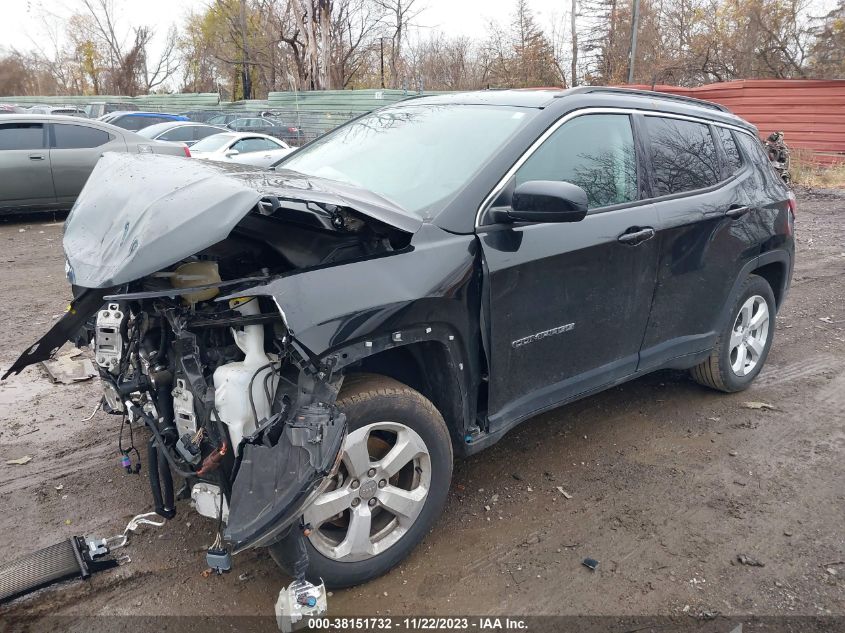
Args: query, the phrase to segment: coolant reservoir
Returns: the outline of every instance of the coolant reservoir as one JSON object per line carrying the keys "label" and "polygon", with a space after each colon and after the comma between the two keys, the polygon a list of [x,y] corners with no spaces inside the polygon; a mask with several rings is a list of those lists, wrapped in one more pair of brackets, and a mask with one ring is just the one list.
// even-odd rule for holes
{"label": "coolant reservoir", "polygon": [[[188,288],[219,283],[221,279],[217,263],[209,261],[196,261],[186,263],[178,267],[172,275],[171,282],[174,288]],[[181,295],[187,304],[194,304],[214,298],[220,291],[216,288],[210,288],[190,293]]]}
{"label": "coolant reservoir", "polygon": [[[265,389],[265,379],[267,389],[271,395],[276,391],[277,375],[269,365],[271,360],[264,350],[264,325],[247,325],[241,329],[231,328],[236,343],[245,355],[244,360],[232,362],[219,367],[213,374],[213,381],[215,389],[215,405],[221,419],[228,427],[233,449],[239,453],[239,444],[244,436],[252,434],[256,429],[256,415],[258,422],[270,416],[271,408]],[[258,299],[252,299],[233,307],[243,315],[259,314]],[[249,400],[250,382],[252,383],[252,392],[255,409],[255,415]]]}

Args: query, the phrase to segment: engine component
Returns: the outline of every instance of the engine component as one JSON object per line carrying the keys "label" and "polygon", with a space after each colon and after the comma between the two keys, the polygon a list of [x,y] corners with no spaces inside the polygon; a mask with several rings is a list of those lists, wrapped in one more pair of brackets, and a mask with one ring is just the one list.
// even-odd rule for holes
{"label": "engine component", "polygon": [[186,433],[177,440],[176,447],[177,450],[184,460],[189,463],[195,465],[200,462],[201,454],[200,440],[188,433]]}
{"label": "engine component", "polygon": [[[174,271],[171,281],[174,288],[195,288],[220,283],[221,279],[217,263],[209,261],[195,261],[183,264]],[[191,305],[214,298],[220,292],[216,286],[188,293],[182,295],[183,300]]]}
{"label": "engine component", "polygon": [[188,389],[184,379],[178,378],[175,386],[171,394],[173,399],[174,420],[179,436],[187,434],[192,435],[197,432],[196,414],[194,406],[194,397],[191,391]]}
{"label": "engine component", "polygon": [[318,587],[305,580],[297,580],[281,590],[275,605],[275,611],[278,628],[285,633],[289,633],[296,629],[304,628],[310,618],[324,615],[327,611],[327,601],[325,587],[322,582]]}
{"label": "engine component", "polygon": [[97,364],[116,376],[119,372],[123,346],[123,338],[121,332],[123,322],[125,315],[121,310],[119,305],[115,303],[110,303],[105,310],[99,311],[96,321],[95,352],[95,357]]}
{"label": "engine component", "polygon": [[[215,406],[221,419],[228,427],[232,447],[237,455],[240,450],[240,443],[244,436],[254,433],[259,422],[269,417],[271,412],[272,395],[275,391],[277,380],[270,357],[264,352],[264,327],[260,325],[248,325],[240,329],[231,328],[235,342],[245,355],[244,360],[231,362],[217,368],[213,375]],[[232,300],[232,307],[244,316],[259,314],[260,309],[256,298],[244,301]]]}
{"label": "engine component", "polygon": [[[225,497],[221,494],[219,486],[205,482],[199,482],[192,487],[191,494],[192,506],[200,515],[217,520],[220,515],[224,523],[228,521],[229,508]],[[220,505],[222,501],[222,516]]]}
{"label": "engine component", "polygon": [[230,571],[232,566],[232,558],[231,554],[227,549],[220,547],[212,547],[207,550],[206,559],[209,568],[211,572],[219,574]]}
{"label": "engine component", "polygon": [[124,404],[119,393],[112,382],[107,379],[101,379],[101,383],[103,388],[105,402],[109,412],[112,413],[121,413],[125,412]]}

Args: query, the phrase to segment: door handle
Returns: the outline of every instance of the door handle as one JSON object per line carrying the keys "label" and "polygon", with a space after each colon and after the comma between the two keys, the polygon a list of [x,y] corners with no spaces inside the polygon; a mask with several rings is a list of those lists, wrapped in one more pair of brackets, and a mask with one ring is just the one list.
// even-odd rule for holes
{"label": "door handle", "polygon": [[619,236],[617,241],[629,245],[637,245],[655,236],[655,230],[651,227],[630,227],[626,232]]}
{"label": "door handle", "polygon": [[741,217],[747,213],[751,210],[749,206],[735,205],[731,205],[725,213],[726,217],[737,218]]}
{"label": "door handle", "polygon": [[29,157],[30,160],[39,161],[45,160],[45,156],[42,154],[30,154]]}

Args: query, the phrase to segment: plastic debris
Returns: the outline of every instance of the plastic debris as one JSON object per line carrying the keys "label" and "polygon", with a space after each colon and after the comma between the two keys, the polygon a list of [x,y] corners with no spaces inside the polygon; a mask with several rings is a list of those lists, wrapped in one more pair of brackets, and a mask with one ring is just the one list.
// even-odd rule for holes
{"label": "plastic debris", "polygon": [[599,563],[597,560],[590,558],[586,558],[582,561],[582,565],[583,565],[593,571],[595,571]]}
{"label": "plastic debris", "polygon": [[743,403],[742,407],[747,409],[756,410],[769,410],[776,411],[777,409],[773,405],[763,402],[750,401]]}
{"label": "plastic debris", "polygon": [[77,358],[82,354],[82,350],[74,349],[67,353],[59,355],[56,359],[45,361],[42,363],[54,383],[67,384],[88,380],[96,376],[97,373],[91,360],[87,358]]}
{"label": "plastic debris", "polygon": [[26,464],[32,460],[32,456],[26,455],[19,458],[8,460],[6,462],[7,465],[22,465]]}
{"label": "plastic debris", "polygon": [[562,495],[567,499],[572,499],[572,495],[565,490],[560,486],[559,486],[555,489]]}

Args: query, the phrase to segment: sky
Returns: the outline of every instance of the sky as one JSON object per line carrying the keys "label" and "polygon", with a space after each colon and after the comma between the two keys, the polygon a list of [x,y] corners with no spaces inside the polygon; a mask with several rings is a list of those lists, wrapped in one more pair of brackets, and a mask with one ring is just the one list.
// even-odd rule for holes
{"label": "sky", "polygon": [[[434,29],[453,35],[483,36],[489,19],[507,23],[513,10],[515,0],[418,0],[418,5],[426,7],[416,20],[421,33]],[[22,50],[36,49],[44,38],[43,14],[48,13],[60,17],[67,17],[81,6],[80,0],[3,0],[2,17],[0,21],[0,46]],[[157,33],[163,35],[173,23],[179,24],[187,14],[210,4],[211,0],[114,0],[124,29],[133,24],[152,26]],[[530,4],[538,20],[544,27],[563,13],[563,7],[569,6],[569,0],[529,0]]]}

